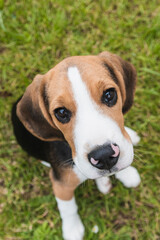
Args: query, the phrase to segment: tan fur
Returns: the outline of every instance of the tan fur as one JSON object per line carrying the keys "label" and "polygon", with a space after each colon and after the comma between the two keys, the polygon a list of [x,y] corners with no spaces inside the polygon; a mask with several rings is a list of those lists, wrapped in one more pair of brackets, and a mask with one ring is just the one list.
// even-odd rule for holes
{"label": "tan fur", "polygon": [[[50,104],[49,110],[52,120],[57,128],[58,129],[63,133],[66,140],[69,144],[72,150],[73,157],[75,153],[75,149],[73,141],[74,141],[73,136],[73,128],[75,120],[74,115],[75,117],[76,111],[76,106],[74,101],[72,92],[70,84],[67,77],[67,67],[65,67],[65,62],[63,65],[59,64],[52,70],[46,76],[47,79],[51,79],[48,82],[46,89],[47,89],[47,93],[49,98]],[[56,118],[54,115],[54,109],[58,108],[60,107],[65,107],[71,111],[72,113],[72,117],[69,123],[65,124],[60,123]]]}
{"label": "tan fur", "polygon": [[52,185],[52,186],[54,194],[56,197],[61,199],[62,200],[71,200],[74,194],[74,191],[80,183],[80,182],[76,175],[73,171],[74,170],[68,168],[68,169],[62,171],[64,171],[62,175],[63,175],[61,181],[57,181],[53,178],[53,174],[51,169],[49,174]]}

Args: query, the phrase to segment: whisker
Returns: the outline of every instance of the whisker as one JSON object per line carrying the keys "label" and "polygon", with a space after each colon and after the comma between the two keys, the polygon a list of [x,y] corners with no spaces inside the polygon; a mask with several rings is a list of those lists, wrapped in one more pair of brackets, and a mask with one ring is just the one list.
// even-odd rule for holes
{"label": "whisker", "polygon": [[[74,164],[72,163],[73,160],[72,160],[72,158],[66,159],[66,160],[64,160],[64,162],[60,163],[60,165],[59,165],[61,168],[62,166],[67,166],[69,163]],[[71,161],[72,160],[72,161]]]}

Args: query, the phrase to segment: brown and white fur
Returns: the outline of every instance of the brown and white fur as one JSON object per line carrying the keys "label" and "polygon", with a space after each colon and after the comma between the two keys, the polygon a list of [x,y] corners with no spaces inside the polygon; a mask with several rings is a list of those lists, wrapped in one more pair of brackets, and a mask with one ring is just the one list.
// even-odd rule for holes
{"label": "brown and white fur", "polygon": [[[37,75],[33,81],[26,90],[23,96],[15,105],[16,113],[12,112],[12,119],[15,133],[18,141],[26,151],[30,152],[31,155],[39,157],[38,152],[42,150],[42,144],[47,157],[40,157],[41,159],[50,162],[52,169],[50,173],[53,189],[55,195],[62,220],[63,237],[67,240],[79,240],[83,239],[84,231],[84,227],[78,214],[77,207],[74,196],[74,191],[78,185],[87,179],[95,179],[98,189],[105,194],[110,190],[111,184],[109,180],[109,176],[114,174],[126,187],[136,187],[140,182],[140,178],[137,171],[134,167],[130,166],[133,160],[133,146],[139,142],[139,138],[134,131],[124,126],[124,115],[132,106],[136,82],[136,72],[133,66],[116,55],[107,52],[103,52],[97,56],[81,56],[69,57],[58,64],[44,75]],[[96,159],[91,156],[96,156],[98,150],[99,158],[104,158],[105,154],[115,161],[109,168],[104,159],[102,164],[101,159]],[[106,95],[111,93],[116,99],[113,105],[106,104]],[[32,139],[28,141],[28,136],[36,141],[30,146],[26,144],[32,143]],[[36,154],[34,154],[34,143],[36,147]],[[63,118],[63,122],[59,120],[59,116]],[[27,142],[23,146],[22,139]],[[106,93],[109,88],[112,92]],[[23,131],[19,130],[20,124]],[[59,108],[63,110],[59,114]],[[41,143],[39,150],[37,145]],[[107,163],[110,164],[109,159]]]}

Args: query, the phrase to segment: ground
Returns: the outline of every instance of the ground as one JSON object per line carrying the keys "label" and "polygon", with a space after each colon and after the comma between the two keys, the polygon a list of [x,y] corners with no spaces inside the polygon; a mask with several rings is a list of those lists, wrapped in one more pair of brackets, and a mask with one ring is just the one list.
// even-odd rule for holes
{"label": "ground", "polygon": [[[73,1],[57,0],[53,1],[49,0],[30,0],[26,1],[6,0],[1,13],[4,25],[0,22],[0,158],[0,240],[61,240],[61,222],[51,187],[48,175],[48,168],[44,166],[21,150],[17,144],[12,131],[10,116],[11,107],[14,101],[21,95],[37,73],[44,73],[67,56],[97,54],[102,51],[107,50],[117,54],[126,60],[131,61],[137,69],[138,79],[134,106],[125,118],[125,125],[136,130],[141,138],[139,145],[135,149],[135,160],[133,164],[139,171],[142,181],[139,187],[135,189],[127,189],[112,176],[113,187],[109,195],[103,196],[97,189],[94,181],[88,181],[76,190],[76,197],[79,207],[79,212],[86,229],[85,240],[160,240],[160,152],[159,148],[160,122],[160,41],[160,1],[156,0],[150,1],[102,0],[98,1],[84,0]],[[91,230],[97,224],[100,232],[94,234]]]}

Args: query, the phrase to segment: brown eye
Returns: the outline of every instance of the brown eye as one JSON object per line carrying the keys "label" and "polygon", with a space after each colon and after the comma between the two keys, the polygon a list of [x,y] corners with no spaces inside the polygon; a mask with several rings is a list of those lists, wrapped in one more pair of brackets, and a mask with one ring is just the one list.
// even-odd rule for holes
{"label": "brown eye", "polygon": [[68,123],[70,121],[71,115],[72,115],[70,111],[64,107],[60,108],[58,108],[54,110],[54,114],[58,121],[60,121],[62,123]]}
{"label": "brown eye", "polygon": [[102,103],[106,104],[108,107],[111,107],[115,105],[117,101],[117,94],[115,89],[113,88],[109,88],[111,89],[106,89],[108,90],[104,91],[101,99]]}

